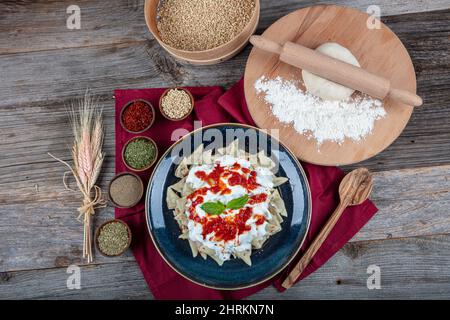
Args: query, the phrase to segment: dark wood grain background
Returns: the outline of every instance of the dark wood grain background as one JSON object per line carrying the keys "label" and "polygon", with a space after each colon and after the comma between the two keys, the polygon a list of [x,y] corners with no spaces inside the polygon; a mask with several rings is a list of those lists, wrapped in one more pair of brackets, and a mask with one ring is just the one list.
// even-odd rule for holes
{"label": "dark wood grain background", "polygon": [[[81,97],[88,87],[98,96],[105,112],[107,134],[105,144],[107,156],[100,183],[104,187],[114,173],[114,102],[112,93],[115,88],[163,87],[177,85],[221,85],[227,88],[242,77],[250,46],[231,60],[215,66],[195,67],[179,63],[161,49],[146,28],[142,0],[78,1],[0,1],[0,299],[64,299],[153,298],[130,252],[121,258],[107,259],[97,255],[94,265],[82,265],[81,256],[82,225],[74,219],[80,199],[62,188],[61,177],[64,168],[47,156],[47,151],[66,159],[70,158],[71,131],[65,111],[72,99]],[[283,294],[269,288],[251,297],[267,299],[353,298],[450,298],[450,8],[449,0],[407,1],[392,1],[382,0],[377,3],[381,9],[382,19],[401,39],[411,55],[417,74],[418,92],[424,99],[424,106],[415,111],[411,120],[399,139],[381,154],[360,164],[343,168],[348,170],[363,164],[375,172],[376,187],[372,198],[381,210],[347,245],[320,270]],[[258,34],[280,17],[296,9],[315,4],[336,3],[365,11],[372,1],[331,1],[261,0],[261,18]],[[82,266],[82,290],[67,290],[66,267],[74,263]],[[81,7],[81,30],[66,29],[66,7],[75,3]],[[380,265],[382,289],[367,290],[367,267],[372,264]],[[113,216],[113,209],[109,208],[96,215],[96,225]]]}

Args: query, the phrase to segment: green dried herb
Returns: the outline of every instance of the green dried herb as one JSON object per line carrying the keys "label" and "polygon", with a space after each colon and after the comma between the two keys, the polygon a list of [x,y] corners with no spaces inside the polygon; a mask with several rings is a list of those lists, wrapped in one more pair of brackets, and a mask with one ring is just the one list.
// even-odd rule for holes
{"label": "green dried herb", "polygon": [[97,239],[98,243],[99,250],[106,255],[113,256],[121,254],[128,246],[129,236],[127,227],[123,224],[119,222],[110,222],[105,225],[101,228]]}
{"label": "green dried herb", "polygon": [[127,164],[131,167],[139,170],[145,168],[153,162],[155,158],[156,154],[156,147],[152,142],[142,138],[143,139],[136,139],[130,142],[127,146],[124,153],[124,159]]}

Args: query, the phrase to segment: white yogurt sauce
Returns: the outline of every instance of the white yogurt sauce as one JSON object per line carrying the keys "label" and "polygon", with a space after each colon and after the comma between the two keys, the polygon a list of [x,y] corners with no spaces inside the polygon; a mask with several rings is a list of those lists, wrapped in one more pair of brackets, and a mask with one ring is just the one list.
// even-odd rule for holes
{"label": "white yogurt sauce", "polygon": [[[202,224],[194,221],[189,218],[189,209],[192,204],[192,200],[187,201],[185,214],[188,218],[189,239],[200,243],[215,252],[217,257],[223,261],[229,260],[234,253],[251,249],[251,244],[254,239],[261,240],[268,233],[266,232],[267,220],[273,218],[269,211],[269,196],[273,188],[273,181],[274,175],[268,168],[258,167],[253,169],[256,173],[256,181],[259,186],[255,189],[250,191],[239,185],[229,185],[227,177],[220,178],[231,192],[227,194],[216,194],[210,191],[203,195],[204,199],[203,203],[219,201],[225,204],[234,199],[241,197],[246,194],[250,197],[259,194],[264,193],[268,196],[264,202],[253,204],[248,203],[244,206],[252,208],[252,216],[245,222],[251,229],[240,234],[236,234],[236,236],[233,240],[225,241],[224,240],[218,241],[214,239],[215,232],[209,233],[204,239],[202,234],[203,228]],[[226,155],[215,160],[214,164],[201,165],[192,167],[189,172],[186,182],[192,186],[195,190],[205,187],[209,187],[208,183],[195,176],[197,172],[202,171],[207,174],[211,173],[217,164],[229,170],[235,171],[242,175],[246,175],[241,168],[252,169],[250,162],[244,159],[240,159]],[[201,204],[195,207],[195,212],[200,218],[207,217],[211,217],[201,208]],[[238,210],[226,210],[220,217],[232,217],[240,212]],[[258,225],[256,218],[257,215],[262,215],[267,219],[263,223]],[[242,167],[237,169],[231,169],[236,162]]]}

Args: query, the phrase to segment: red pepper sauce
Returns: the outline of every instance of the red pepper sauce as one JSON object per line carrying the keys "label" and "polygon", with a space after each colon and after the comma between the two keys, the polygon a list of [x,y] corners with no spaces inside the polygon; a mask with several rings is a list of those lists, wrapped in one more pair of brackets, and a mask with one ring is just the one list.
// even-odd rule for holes
{"label": "red pepper sauce", "polygon": [[[203,171],[198,171],[195,173],[196,177],[208,183],[209,187],[204,187],[197,190],[187,197],[189,200],[193,200],[191,207],[189,209],[189,218],[198,223],[202,224],[202,235],[205,240],[207,235],[214,232],[214,239],[217,241],[225,241],[234,240],[238,235],[251,230],[251,226],[245,224],[252,217],[253,210],[251,207],[245,207],[239,210],[237,214],[232,217],[210,216],[201,218],[195,213],[195,208],[204,201],[203,197],[209,191],[215,194],[227,194],[232,192],[221,179],[223,177],[228,177],[228,184],[233,186],[238,185],[242,186],[250,191],[256,189],[259,185],[256,181],[256,171],[252,171],[246,168],[242,168],[238,163],[234,163],[230,170],[226,169],[218,164],[216,165],[211,173],[207,174]],[[254,204],[264,202],[267,198],[267,194],[259,194],[251,197],[248,204]],[[261,215],[256,215],[256,224],[260,225],[265,222],[265,217]],[[240,169],[245,174],[243,175],[235,171]]]}
{"label": "red pepper sauce", "polygon": [[257,175],[256,171],[251,171],[248,178],[236,172],[233,172],[228,180],[228,183],[232,186],[239,185],[245,188],[249,191],[256,189],[259,185],[256,181],[256,175]]}
{"label": "red pepper sauce", "polygon": [[[222,182],[221,178],[228,176],[228,183],[232,186],[238,185],[243,187],[250,191],[256,189],[259,185],[256,180],[257,173],[246,168],[242,168],[238,163],[234,163],[230,170],[228,170],[216,163],[216,165],[211,173],[207,174],[203,171],[198,171],[195,173],[196,177],[206,182],[211,186],[216,186],[221,184]],[[235,171],[240,169],[245,174],[243,175]]]}
{"label": "red pepper sauce", "polygon": [[262,215],[255,215],[255,217],[254,217],[256,220],[256,225],[262,225],[265,221],[266,220],[264,216]]}
{"label": "red pepper sauce", "polygon": [[254,204],[265,202],[267,199],[267,194],[263,193],[261,194],[259,194],[251,196],[248,202],[248,203],[253,205]]}

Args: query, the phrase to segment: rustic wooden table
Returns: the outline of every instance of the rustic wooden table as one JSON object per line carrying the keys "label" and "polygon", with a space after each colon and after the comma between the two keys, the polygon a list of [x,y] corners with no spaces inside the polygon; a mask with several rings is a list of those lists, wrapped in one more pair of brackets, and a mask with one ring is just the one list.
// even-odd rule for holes
{"label": "rustic wooden table", "polygon": [[[242,76],[250,47],[231,60],[215,66],[195,67],[181,64],[165,53],[151,36],[145,25],[142,0],[75,1],[15,1],[1,0],[0,6],[0,299],[34,298],[49,299],[149,299],[153,298],[130,252],[121,258],[109,259],[97,256],[94,264],[86,265],[80,260],[81,252],[82,226],[75,219],[79,199],[62,187],[61,176],[64,168],[50,159],[47,152],[69,159],[70,130],[65,109],[71,99],[81,97],[88,86],[99,97],[105,112],[107,132],[105,147],[107,157],[100,183],[104,187],[114,173],[114,119],[112,90],[116,88],[159,87],[175,85],[222,85],[228,87]],[[450,0],[404,1],[379,0],[383,21],[396,32],[410,53],[416,69],[419,94],[425,99],[424,107],[416,111],[401,137],[384,152],[362,164],[375,172],[375,189],[372,197],[380,209],[376,216],[334,257],[318,271],[282,295],[271,287],[253,296],[260,299],[361,298],[450,298],[450,89]],[[263,1],[258,34],[280,17],[296,9],[315,4],[316,1],[285,0],[273,1]],[[79,264],[81,268],[81,290],[70,290],[66,288],[67,268],[71,264]],[[81,9],[81,30],[66,29],[67,6],[77,4]],[[366,285],[368,265],[378,265],[381,271],[381,290],[369,290]],[[351,6],[365,11],[372,1],[336,0],[337,4]],[[96,215],[96,225],[113,216],[113,209],[109,208]]]}

